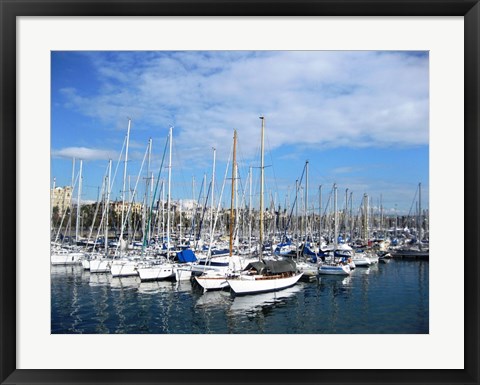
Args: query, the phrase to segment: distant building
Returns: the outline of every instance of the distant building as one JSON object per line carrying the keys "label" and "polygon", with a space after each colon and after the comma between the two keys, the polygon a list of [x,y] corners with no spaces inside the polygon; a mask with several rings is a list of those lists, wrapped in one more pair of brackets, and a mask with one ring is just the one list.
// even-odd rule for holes
{"label": "distant building", "polygon": [[66,209],[72,207],[72,194],[73,190],[72,186],[67,186],[63,187],[57,187],[51,190],[52,208],[58,207],[58,215],[62,216]]}
{"label": "distant building", "polygon": [[[143,211],[143,205],[140,203],[136,202],[132,203],[128,202],[125,202],[125,209],[124,214],[127,214],[129,205],[131,204],[130,214],[136,214],[140,215]],[[118,215],[121,215],[123,206],[121,201],[115,201],[110,203],[110,207],[113,212]]]}

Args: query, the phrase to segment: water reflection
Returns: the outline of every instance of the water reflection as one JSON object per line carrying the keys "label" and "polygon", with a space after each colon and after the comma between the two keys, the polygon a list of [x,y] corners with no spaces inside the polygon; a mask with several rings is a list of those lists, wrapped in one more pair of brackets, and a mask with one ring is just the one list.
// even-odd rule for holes
{"label": "water reflection", "polygon": [[76,274],[80,273],[83,269],[81,266],[75,265],[51,265],[50,270],[51,278],[55,278],[57,276],[64,276],[67,274]]}
{"label": "water reflection", "polygon": [[138,289],[139,286],[141,281],[139,277],[133,276],[131,277],[115,277],[111,279],[110,283],[110,287],[114,290],[127,290]]}
{"label": "water reflection", "polygon": [[97,286],[109,286],[112,280],[112,276],[109,274],[105,274],[101,273],[103,274],[89,274],[89,285],[94,287]]}
{"label": "water reflection", "polygon": [[199,308],[218,307],[219,305],[223,305],[231,303],[232,299],[230,292],[226,291],[220,290],[218,291],[208,291],[202,294],[197,300],[195,306]]}
{"label": "water reflection", "polygon": [[140,282],[138,286],[138,292],[142,294],[146,294],[150,295],[155,294],[169,292],[173,290],[175,286],[175,283],[170,281],[143,281],[145,282]]}
{"label": "water reflection", "polygon": [[295,286],[276,292],[242,296],[236,296],[228,291],[214,291],[205,293],[189,281],[174,282],[168,281],[140,282],[139,277],[112,278],[110,274],[92,274],[78,266],[52,266],[51,271],[51,333],[203,333],[234,333],[238,334],[261,333],[317,333],[364,333],[428,333],[429,321],[429,267],[428,262],[412,261],[393,261],[390,263],[355,269],[350,276],[320,276],[312,282],[299,282]]}
{"label": "water reflection", "polygon": [[287,299],[302,291],[303,286],[301,283],[296,285],[279,291],[266,293],[262,293],[250,295],[239,296],[235,296],[229,311],[236,313],[249,313],[264,310],[269,307],[283,303],[287,301]]}

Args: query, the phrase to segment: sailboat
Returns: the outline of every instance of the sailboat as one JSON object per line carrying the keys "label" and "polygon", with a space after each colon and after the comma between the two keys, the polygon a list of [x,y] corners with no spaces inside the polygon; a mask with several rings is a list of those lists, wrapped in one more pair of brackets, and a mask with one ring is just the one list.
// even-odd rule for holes
{"label": "sailboat", "polygon": [[341,258],[340,260],[336,260],[336,254],[338,247],[338,223],[337,200],[337,187],[335,183],[334,186],[334,241],[334,245],[332,261],[324,263],[320,266],[319,270],[319,274],[338,275],[350,275],[351,271],[349,264],[344,260],[347,258]]}
{"label": "sailboat", "polygon": [[[51,265],[70,265],[81,264],[84,257],[85,257],[84,253],[74,249],[65,247],[60,247],[54,242],[52,246],[50,260],[51,258]],[[76,235],[76,241],[80,240],[79,239],[79,220],[81,188],[82,172],[82,160],[80,160],[80,166],[78,179],[79,185],[78,189],[77,208]],[[73,176],[75,167],[73,165],[72,178],[72,186],[74,185],[73,180]]]}
{"label": "sailboat", "polygon": [[[233,261],[233,237],[235,222],[234,200],[235,195],[236,175],[236,153],[237,131],[234,129],[233,151],[232,174],[230,219],[229,234],[229,251],[228,258],[225,262],[225,265],[214,269],[207,270],[199,276],[195,277],[196,282],[203,288],[204,292],[211,290],[220,290],[228,287],[227,277],[232,273],[232,268],[235,264]],[[209,248],[209,258],[211,258],[211,248]],[[236,265],[239,266],[240,262],[238,259]],[[213,231],[210,236],[213,237]],[[237,260],[239,256],[235,256]],[[223,257],[221,261],[225,261]]]}
{"label": "sailboat", "polygon": [[249,294],[263,292],[269,292],[283,289],[295,285],[304,273],[299,272],[294,261],[287,259],[265,259],[263,256],[263,202],[264,176],[264,142],[265,120],[261,115],[262,126],[261,131],[261,158],[260,205],[259,250],[259,261],[249,263],[245,269],[240,274],[227,278],[227,282],[235,294]]}
{"label": "sailboat", "polygon": [[[113,260],[111,266],[110,270],[113,277],[120,277],[137,276],[138,274],[137,269],[142,258],[138,255],[133,254],[125,257]],[[147,150],[149,162],[150,164],[150,160],[152,145],[152,141],[153,140],[149,139]],[[144,241],[142,245],[142,257],[145,243],[145,230],[144,232]],[[147,170],[147,176],[149,173],[147,168]],[[147,181],[149,180],[147,177]]]}
{"label": "sailboat", "polygon": [[[126,247],[126,243],[123,237],[124,218],[125,208],[126,175],[127,171],[128,156],[129,136],[130,138],[131,121],[132,120],[128,119],[127,135],[125,141],[125,150],[124,171],[123,178],[122,201],[121,226],[121,230],[119,240],[119,246],[121,251]],[[111,272],[111,267],[113,263],[113,258],[109,258],[108,253],[108,247],[105,248],[104,256],[98,256],[90,261],[90,273],[106,273]],[[109,184],[107,196],[109,197],[111,190],[111,183],[109,180]],[[107,202],[107,217],[108,219],[108,206],[109,202]],[[107,242],[105,246],[108,246]]]}
{"label": "sailboat", "polygon": [[166,258],[152,260],[139,265],[137,268],[138,274],[142,282],[145,281],[150,281],[170,279],[175,279],[175,275],[174,264],[169,259],[169,254],[171,250],[170,245],[170,218],[171,186],[172,151],[172,127],[169,128],[169,155],[168,178],[167,214],[167,243]]}

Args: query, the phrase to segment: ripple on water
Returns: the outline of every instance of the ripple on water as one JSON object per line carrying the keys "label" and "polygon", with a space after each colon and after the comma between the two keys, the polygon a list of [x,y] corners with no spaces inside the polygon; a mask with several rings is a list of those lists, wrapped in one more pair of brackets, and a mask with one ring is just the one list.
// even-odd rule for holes
{"label": "ripple on water", "polygon": [[211,333],[226,334],[230,333],[247,334],[251,333],[288,334],[292,333],[307,334],[341,333],[354,334],[403,333],[408,334],[429,333],[429,284],[428,261],[393,261],[388,264],[375,265],[368,268],[356,268],[349,277],[323,276],[312,282],[300,282],[292,287],[278,292],[243,296],[235,296],[228,291],[204,293],[189,282],[140,282],[139,277],[113,278],[108,274],[91,274],[75,266],[51,267],[51,333],[142,333],[161,334],[165,333],[184,334]]}

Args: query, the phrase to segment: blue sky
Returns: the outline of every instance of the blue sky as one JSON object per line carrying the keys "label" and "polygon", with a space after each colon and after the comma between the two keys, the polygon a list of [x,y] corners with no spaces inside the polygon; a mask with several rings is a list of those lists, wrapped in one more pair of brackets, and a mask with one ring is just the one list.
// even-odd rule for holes
{"label": "blue sky", "polygon": [[[140,168],[150,137],[153,141],[150,171],[157,176],[169,128],[173,125],[172,199],[192,199],[192,176],[197,196],[204,173],[211,178],[213,155],[212,147],[216,147],[216,195],[218,200],[232,146],[233,128],[237,129],[240,184],[245,187],[249,166],[254,167],[254,202],[258,200],[261,115],[265,116],[266,203],[272,197],[283,207],[288,197],[292,201],[296,179],[300,178],[306,161],[309,160],[309,207],[318,209],[318,191],[321,184],[324,205],[335,182],[338,187],[340,208],[344,203],[345,188],[353,193],[354,207],[358,207],[365,192],[376,206],[381,200],[386,211],[410,212],[418,184],[422,182],[422,208],[428,208],[429,146],[429,60],[427,52],[363,51],[202,51],[120,52],[54,51],[51,55],[51,184],[62,186],[71,184],[72,158],[83,160],[83,200],[95,200],[110,157],[115,168],[126,134],[129,117],[131,122],[128,170],[132,188],[140,174],[139,196],[143,195],[146,170]],[[120,164],[112,193],[112,199],[121,197],[123,164]]]}

